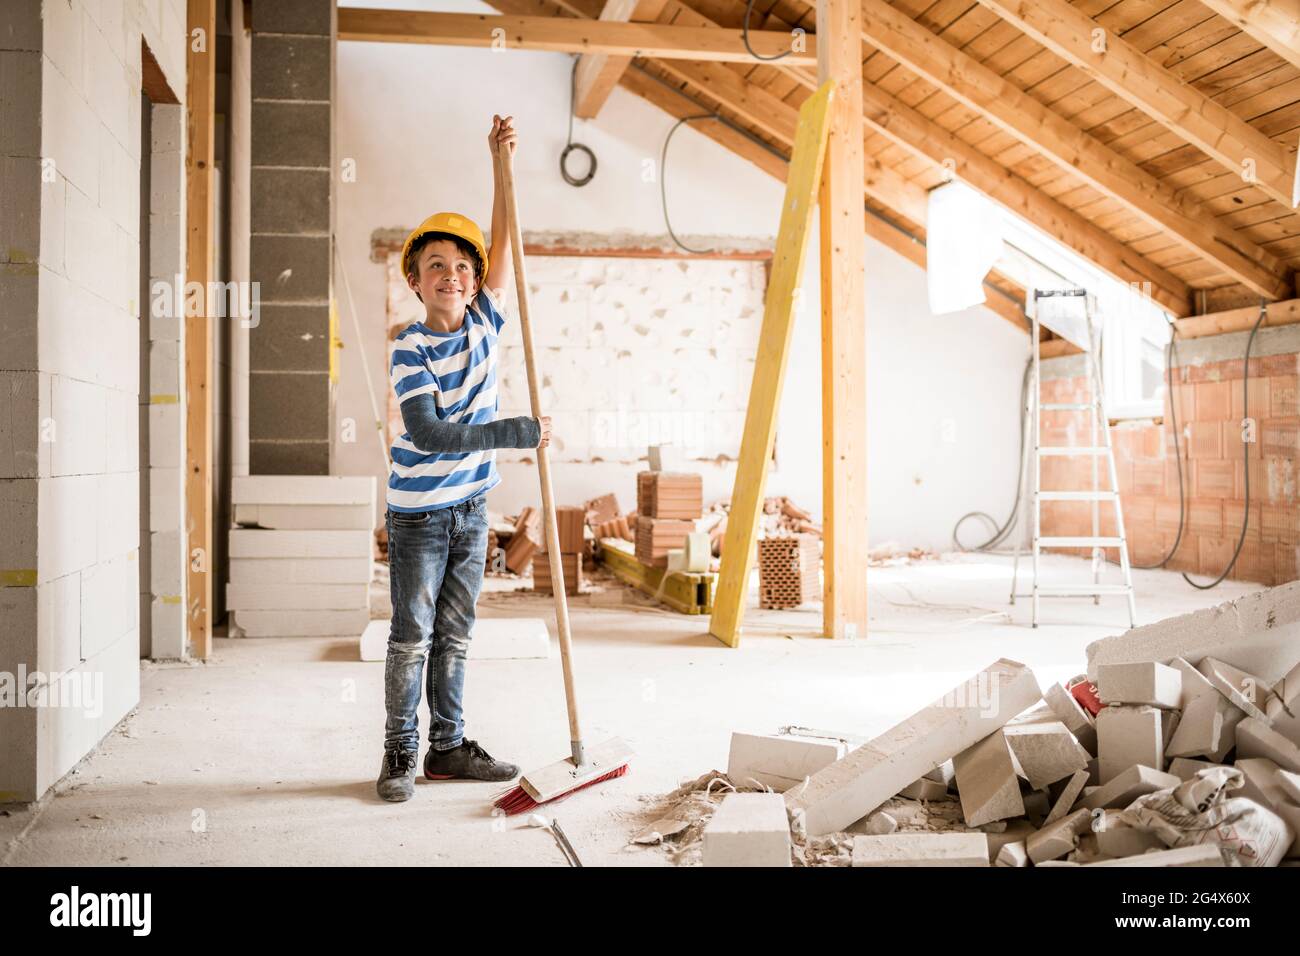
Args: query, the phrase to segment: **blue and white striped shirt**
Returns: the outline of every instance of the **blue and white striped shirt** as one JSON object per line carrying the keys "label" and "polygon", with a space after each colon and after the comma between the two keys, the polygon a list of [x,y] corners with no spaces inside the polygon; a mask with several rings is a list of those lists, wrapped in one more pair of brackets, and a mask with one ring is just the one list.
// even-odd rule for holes
{"label": "blue and white striped shirt", "polygon": [[[497,339],[505,320],[494,297],[485,287],[476,295],[459,330],[444,333],[432,331],[421,322],[411,324],[397,336],[390,361],[390,380],[400,404],[427,393],[434,396],[440,421],[476,425],[494,421],[498,407],[497,370]],[[427,454],[417,449],[406,432],[396,438],[391,446],[392,466],[385,500],[392,511],[413,512],[434,510],[454,506],[496,486],[500,480],[495,464],[496,450]]]}

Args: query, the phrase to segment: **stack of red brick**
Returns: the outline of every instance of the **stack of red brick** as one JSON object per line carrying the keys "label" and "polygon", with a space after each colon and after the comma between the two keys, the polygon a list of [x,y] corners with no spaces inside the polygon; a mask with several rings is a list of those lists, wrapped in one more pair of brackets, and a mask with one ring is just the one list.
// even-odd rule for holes
{"label": "stack of red brick", "polygon": [[[560,543],[561,563],[565,593],[572,596],[580,593],[583,584],[582,559],[585,546],[586,513],[584,507],[570,506],[556,507],[556,517]],[[535,551],[532,558],[534,590],[549,594],[553,592],[550,557],[544,547]]]}
{"label": "stack of red brick", "polygon": [[820,595],[820,557],[817,538],[807,533],[763,538],[758,541],[759,591],[760,607],[766,609],[783,609],[796,607]]}
{"label": "stack of red brick", "polygon": [[645,565],[666,568],[669,550],[684,548],[689,534],[695,530],[695,523],[703,511],[703,483],[701,474],[646,471],[638,474],[637,495],[637,515],[635,525],[635,551],[637,559]]}
{"label": "stack of red brick", "polygon": [[[1253,419],[1253,442],[1248,442],[1250,504],[1245,542],[1230,577],[1274,586],[1300,577],[1296,556],[1300,548],[1300,510],[1296,504],[1296,488],[1300,475],[1300,394],[1297,387],[1300,358],[1292,352],[1251,359],[1247,405],[1243,401],[1243,362],[1237,359],[1174,368],[1174,390],[1186,502],[1185,525],[1169,569],[1218,576],[1231,560],[1240,533],[1245,503],[1247,468],[1244,458],[1242,418]],[[1111,428],[1130,555],[1136,564],[1160,561],[1173,545],[1179,526],[1179,477],[1167,397],[1163,422],[1124,422]],[[1043,503],[1043,535],[1091,535],[1090,505],[1072,502]],[[1084,490],[1091,486],[1091,465],[1086,457],[1050,457],[1043,461],[1043,489]],[[1091,444],[1087,412],[1049,411],[1043,413],[1043,444]],[[1044,379],[1041,398],[1045,402],[1074,402],[1086,399],[1087,385],[1083,377]],[[1113,507],[1100,507],[1102,535],[1114,534]],[[1109,550],[1106,557],[1114,562],[1117,552]],[[1103,470],[1102,488],[1108,487]]]}

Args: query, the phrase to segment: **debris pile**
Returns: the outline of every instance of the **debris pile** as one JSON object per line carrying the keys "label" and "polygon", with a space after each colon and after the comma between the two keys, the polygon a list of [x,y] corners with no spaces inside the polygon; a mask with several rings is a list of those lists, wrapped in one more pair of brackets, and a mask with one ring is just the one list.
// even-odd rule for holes
{"label": "debris pile", "polygon": [[[663,846],[678,864],[836,866],[1271,866],[1300,864],[1300,653],[1293,642],[1235,638],[1213,655],[1194,615],[1148,626],[1090,646],[1090,672],[1042,691],[1032,671],[1015,661],[1000,660],[873,740],[791,727],[773,735],[733,733],[727,772],[707,773],[654,803],[633,842]],[[1124,648],[1162,647],[1162,660],[1115,660]],[[1237,608],[1200,621],[1238,621]],[[1281,624],[1269,612],[1261,629]],[[1238,665],[1255,661],[1259,674]],[[1286,676],[1270,683],[1261,673]]]}

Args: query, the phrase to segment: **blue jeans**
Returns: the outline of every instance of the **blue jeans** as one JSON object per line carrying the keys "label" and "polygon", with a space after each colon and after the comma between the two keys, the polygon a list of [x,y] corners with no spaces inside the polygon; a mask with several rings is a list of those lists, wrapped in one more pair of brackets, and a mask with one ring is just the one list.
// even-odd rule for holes
{"label": "blue jeans", "polygon": [[475,618],[475,607],[484,575],[488,537],[488,526],[485,494],[448,508],[416,513],[386,511],[392,618],[385,667],[385,748],[419,749],[418,713],[423,675],[431,719],[429,741],[436,750],[449,750],[461,745],[463,735],[462,699],[467,651]]}

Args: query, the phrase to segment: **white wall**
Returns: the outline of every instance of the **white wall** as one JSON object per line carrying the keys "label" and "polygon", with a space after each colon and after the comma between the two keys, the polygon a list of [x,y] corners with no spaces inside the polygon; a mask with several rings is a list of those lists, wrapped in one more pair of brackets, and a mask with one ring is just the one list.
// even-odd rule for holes
{"label": "white wall", "polygon": [[[565,142],[572,58],[559,54],[347,42],[339,47],[337,132],[340,161],[355,160],[356,180],[338,186],[339,244],[365,338],[357,342],[341,277],[335,278],[344,344],[336,419],[357,421],[355,442],[334,441],[333,457],[338,474],[386,474],[368,425],[372,420],[357,344],[364,345],[376,388],[386,388],[384,325],[385,267],[370,260],[370,236],[376,228],[410,228],[434,210],[457,209],[486,222],[490,215],[491,169],[485,140],[493,112],[513,114],[522,139],[515,163],[525,229],[663,235],[659,182],[643,181],[646,164],[657,168],[664,137],[676,120],[618,87],[596,121],[575,121],[574,138],[594,149],[599,163],[596,178],[581,190],[562,182],[557,159]],[[976,507],[1001,515],[1011,505],[1016,465],[1016,407],[1026,338],[983,308],[937,319],[927,313],[923,271],[868,239],[867,288],[871,541],[946,547],[955,518]],[[773,238],[784,185],[688,127],[675,134],[669,158],[669,193],[674,230],[684,233]],[[820,515],[821,491],[819,306],[815,242],[810,255],[778,432],[778,465],[769,478],[768,493],[788,495]],[[491,506],[512,511],[519,484],[535,477],[510,465]],[[635,466],[610,466],[606,484],[631,505]],[[563,501],[578,501],[591,487],[566,487],[563,469],[556,467],[557,496]],[[727,466],[717,480],[727,488],[735,472]]]}
{"label": "white wall", "polygon": [[[35,440],[1,474],[5,504],[0,524],[17,543],[0,563],[23,574],[16,587],[4,588],[0,658],[42,675],[41,684],[92,692],[76,706],[43,706],[0,762],[0,800],[36,798],[73,766],[137,703],[139,694],[139,439],[140,289],[141,37],[146,38],[173,90],[185,95],[185,3],[181,0],[99,3],[27,0],[4,5],[5,44],[20,41],[21,87],[4,91],[11,103],[24,103],[39,120],[39,136],[23,143],[22,166],[41,169],[39,194],[5,170],[7,185],[19,185],[24,203],[39,204],[39,246],[6,250],[6,262],[23,262],[23,274],[34,279],[37,295],[6,313],[10,327],[22,325],[22,351],[5,352],[4,373],[19,371],[24,394],[35,400],[11,420]],[[172,222],[175,241],[181,240],[181,223]],[[15,513],[13,501],[28,506]]]}

